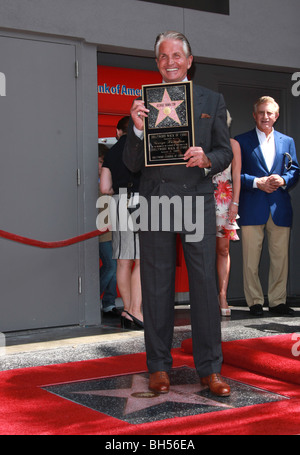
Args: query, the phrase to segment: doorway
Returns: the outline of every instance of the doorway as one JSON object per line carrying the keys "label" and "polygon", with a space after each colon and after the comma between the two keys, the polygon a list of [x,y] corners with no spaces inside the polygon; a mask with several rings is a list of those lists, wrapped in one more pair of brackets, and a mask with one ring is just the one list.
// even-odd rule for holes
{"label": "doorway", "polygon": [[[78,158],[77,153],[76,87],[75,68],[76,45],[6,36],[0,36],[1,71],[6,76],[6,97],[0,97],[0,127],[1,149],[0,185],[1,229],[11,233],[34,239],[48,242],[62,240],[78,235],[78,192],[76,176]],[[0,252],[1,307],[0,332],[67,325],[79,324],[79,303],[78,286],[79,264],[79,248],[76,244],[65,248],[53,249],[42,249],[0,238]]]}

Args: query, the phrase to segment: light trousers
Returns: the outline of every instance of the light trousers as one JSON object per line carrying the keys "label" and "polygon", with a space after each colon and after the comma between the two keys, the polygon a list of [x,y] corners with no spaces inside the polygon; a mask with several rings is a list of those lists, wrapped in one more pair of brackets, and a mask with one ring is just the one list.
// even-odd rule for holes
{"label": "light trousers", "polygon": [[243,270],[244,292],[247,304],[250,307],[256,304],[264,305],[264,296],[259,276],[259,267],[264,237],[266,231],[267,236],[270,261],[268,284],[268,294],[269,306],[273,307],[286,302],[287,289],[288,269],[289,248],[290,228],[275,225],[270,214],[269,219],[265,225],[246,226],[242,226],[242,241],[243,263]]}

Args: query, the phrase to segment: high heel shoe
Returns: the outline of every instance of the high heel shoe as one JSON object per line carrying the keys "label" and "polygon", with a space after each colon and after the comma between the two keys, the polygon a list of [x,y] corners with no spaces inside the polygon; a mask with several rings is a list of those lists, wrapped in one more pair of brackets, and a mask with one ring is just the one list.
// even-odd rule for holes
{"label": "high heel shoe", "polygon": [[[218,297],[219,305],[221,316],[228,317],[232,316],[231,315],[231,309],[229,307],[225,308],[221,307],[220,302],[220,297]],[[227,304],[227,301],[226,302]]]}
{"label": "high heel shoe", "polygon": [[221,316],[228,317],[232,316],[231,315],[231,309],[229,308],[222,308],[220,307]]}
{"label": "high heel shoe", "polygon": [[132,329],[134,324],[133,325],[133,321],[130,320],[124,316],[121,316],[121,328]]}
{"label": "high heel shoe", "polygon": [[140,329],[144,329],[144,323],[140,320],[127,311],[125,310],[128,315],[129,315],[133,322],[135,326],[139,328]]}

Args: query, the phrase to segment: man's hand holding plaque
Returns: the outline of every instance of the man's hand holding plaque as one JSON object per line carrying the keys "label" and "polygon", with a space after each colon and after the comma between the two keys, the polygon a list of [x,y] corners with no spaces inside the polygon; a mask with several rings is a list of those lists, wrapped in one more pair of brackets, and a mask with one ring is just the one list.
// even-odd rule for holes
{"label": "man's hand holding plaque", "polygon": [[144,129],[144,118],[146,118],[148,114],[149,110],[145,107],[145,104],[143,100],[135,100],[132,105],[130,113],[135,126],[138,130],[143,131]]}
{"label": "man's hand holding plaque", "polygon": [[209,159],[201,147],[190,147],[186,153],[185,152],[184,159],[188,161],[187,162],[186,166],[189,167],[193,167],[197,166],[201,168],[209,168],[211,167],[211,163]]}

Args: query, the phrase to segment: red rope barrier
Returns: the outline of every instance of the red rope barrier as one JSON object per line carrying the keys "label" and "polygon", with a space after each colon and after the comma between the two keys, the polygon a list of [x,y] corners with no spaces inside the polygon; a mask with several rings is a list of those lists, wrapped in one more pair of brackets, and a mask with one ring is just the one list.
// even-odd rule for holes
{"label": "red rope barrier", "polygon": [[0,231],[0,237],[8,239],[16,242],[25,244],[41,248],[59,248],[71,245],[106,233],[109,229],[104,230],[106,231],[101,231],[97,230],[68,239],[61,241],[48,242],[35,240],[14,234],[1,230]]}

